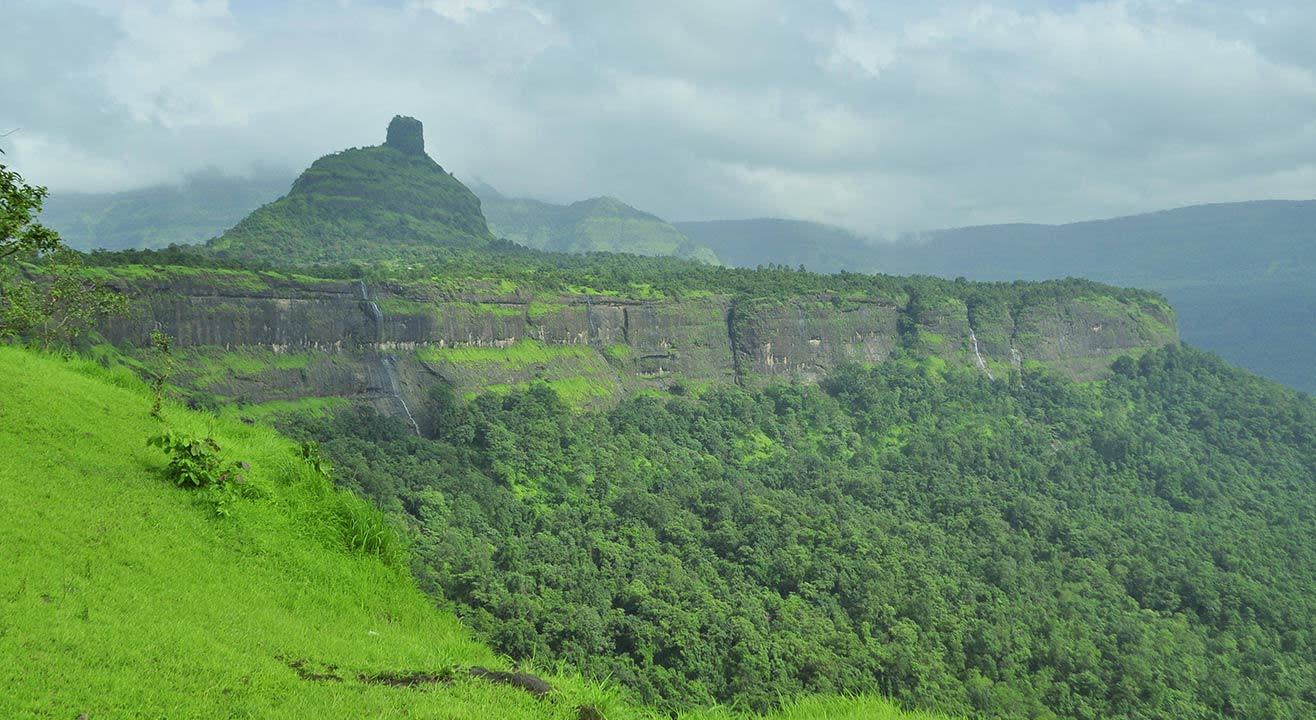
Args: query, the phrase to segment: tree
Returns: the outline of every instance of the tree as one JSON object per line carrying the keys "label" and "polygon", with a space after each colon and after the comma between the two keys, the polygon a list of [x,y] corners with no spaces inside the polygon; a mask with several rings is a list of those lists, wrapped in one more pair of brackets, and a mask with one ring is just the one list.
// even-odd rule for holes
{"label": "tree", "polygon": [[21,253],[42,253],[54,251],[61,246],[58,234],[53,230],[38,223],[34,216],[39,214],[48,191],[45,187],[27,185],[19,174],[0,164],[0,260]]}
{"label": "tree", "polygon": [[[39,340],[43,346],[73,342],[102,318],[125,313],[127,309],[127,298],[86,274],[81,254],[64,247],[57,232],[36,221],[48,191],[45,187],[28,185],[19,174],[0,164],[0,339],[25,337]],[[26,277],[16,262],[23,260],[37,262],[32,268],[35,279]]]}

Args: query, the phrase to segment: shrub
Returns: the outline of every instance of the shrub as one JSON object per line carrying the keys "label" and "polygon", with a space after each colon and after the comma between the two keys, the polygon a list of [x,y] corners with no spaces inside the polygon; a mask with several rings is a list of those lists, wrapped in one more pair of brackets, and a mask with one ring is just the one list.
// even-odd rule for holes
{"label": "shrub", "polygon": [[300,447],[300,455],[303,461],[318,474],[323,476],[326,479],[332,479],[332,463],[324,456],[318,443],[313,441],[304,441]]}
{"label": "shrub", "polygon": [[233,503],[239,498],[260,496],[260,492],[248,483],[242,472],[251,467],[245,462],[224,460],[220,454],[221,446],[211,437],[199,438],[173,431],[169,431],[149,439],[147,444],[158,447],[171,457],[165,473],[176,486],[188,488],[207,488],[210,493],[209,498],[216,513],[223,516],[231,516]]}
{"label": "shrub", "polygon": [[207,487],[228,483],[244,484],[245,479],[238,471],[250,468],[245,462],[225,462],[219,454],[221,448],[212,437],[198,438],[172,431],[148,439],[148,445],[159,447],[171,457],[166,472],[168,476],[177,486],[194,488]]}

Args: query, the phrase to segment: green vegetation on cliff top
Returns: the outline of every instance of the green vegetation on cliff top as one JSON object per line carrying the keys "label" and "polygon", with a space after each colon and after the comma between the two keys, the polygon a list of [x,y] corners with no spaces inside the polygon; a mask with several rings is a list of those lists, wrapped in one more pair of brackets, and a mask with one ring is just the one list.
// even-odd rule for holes
{"label": "green vegetation on cliff top", "polygon": [[[341,263],[302,269],[286,257],[240,260],[209,257],[187,248],[91,253],[86,260],[96,273],[123,280],[127,286],[143,279],[151,284],[167,282],[170,274],[209,274],[214,263],[236,283],[239,277],[258,283],[271,283],[287,279],[313,283],[319,278],[357,279],[396,284],[408,292],[425,293],[532,296],[538,293],[606,296],[638,300],[700,299],[718,295],[781,300],[800,295],[822,296],[833,302],[874,301],[906,305],[912,291],[921,293],[930,302],[953,298],[972,306],[991,301],[1013,310],[1041,299],[1082,297],[1105,298],[1130,303],[1173,324],[1174,312],[1159,293],[1132,288],[1122,288],[1077,278],[1044,281],[982,282],[953,281],[929,276],[899,276],[845,272],[823,274],[777,265],[754,269],[719,266],[673,258],[595,252],[580,255],[539,251],[504,241],[495,241],[480,248],[438,250],[415,262]],[[407,311],[420,311],[419,306],[407,305]]]}

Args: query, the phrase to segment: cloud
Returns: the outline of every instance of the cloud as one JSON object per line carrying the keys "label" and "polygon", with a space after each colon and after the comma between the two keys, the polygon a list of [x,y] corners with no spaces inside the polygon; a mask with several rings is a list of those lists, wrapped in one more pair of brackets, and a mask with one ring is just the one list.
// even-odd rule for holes
{"label": "cloud", "polygon": [[57,191],[115,189],[175,178],[205,166],[240,172],[259,164],[295,171],[332,149],[380,142],[386,120],[399,111],[425,120],[428,149],[446,168],[514,193],[561,201],[608,193],[672,219],[774,215],[825,220],[870,233],[998,221],[1065,221],[1200,202],[1266,197],[1309,197],[1316,168],[1316,9],[1299,3],[1204,0],[969,0],[930,4],[836,1],[741,0],[611,3],[558,0],[357,0],[353,2],[20,2],[14,12],[17,43],[0,72],[0,96],[26,99],[0,107],[0,128],[24,128],[4,142],[16,167]]}
{"label": "cloud", "polygon": [[432,11],[443,17],[458,23],[464,23],[473,15],[490,12],[500,7],[504,4],[501,0],[418,0],[415,5]]}

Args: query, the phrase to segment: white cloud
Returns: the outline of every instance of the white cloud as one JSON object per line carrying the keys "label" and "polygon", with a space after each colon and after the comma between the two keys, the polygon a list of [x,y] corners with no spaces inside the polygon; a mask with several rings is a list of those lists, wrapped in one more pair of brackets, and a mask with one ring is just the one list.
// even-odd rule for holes
{"label": "white cloud", "polygon": [[168,166],[147,159],[135,166],[130,166],[113,158],[90,152],[65,140],[25,129],[7,137],[13,157],[23,159],[20,168],[32,184],[51,185],[49,178],[76,177],[76,185],[69,183],[79,190],[91,192],[110,192],[124,188],[171,181],[178,179]]}
{"label": "white cloud", "polygon": [[428,148],[445,167],[513,192],[562,201],[608,193],[673,219],[774,215],[827,220],[868,232],[1015,220],[1060,221],[1213,200],[1310,196],[1316,145],[1316,8],[1303,3],[1208,0],[978,1],[935,3],[675,0],[657,5],[563,0],[421,0],[396,4],[174,1],[86,4],[19,1],[13,22],[21,31],[0,74],[0,97],[24,97],[26,103],[0,105],[0,129],[23,127],[28,141],[7,140],[13,164],[58,191],[141,185],[209,165],[235,171],[263,162],[295,171],[326,151],[379,142],[388,116],[401,111],[426,121]]}
{"label": "white cloud", "polygon": [[533,3],[508,0],[413,0],[412,6],[428,10],[446,19],[459,24],[464,24],[479,16],[502,10],[511,10],[527,14],[541,24],[550,25],[553,17],[546,11]]}
{"label": "white cloud", "polygon": [[473,15],[490,12],[500,7],[504,4],[502,0],[417,0],[414,5],[428,9],[447,19],[460,23],[464,23]]}
{"label": "white cloud", "polygon": [[112,54],[92,70],[102,81],[110,94],[118,100],[138,123],[164,126],[222,124],[233,121],[236,110],[207,88],[191,82],[198,72],[213,64],[225,54],[237,52],[241,46],[240,32],[224,0],[172,0],[168,2],[128,2],[118,6],[118,25],[122,35]]}

